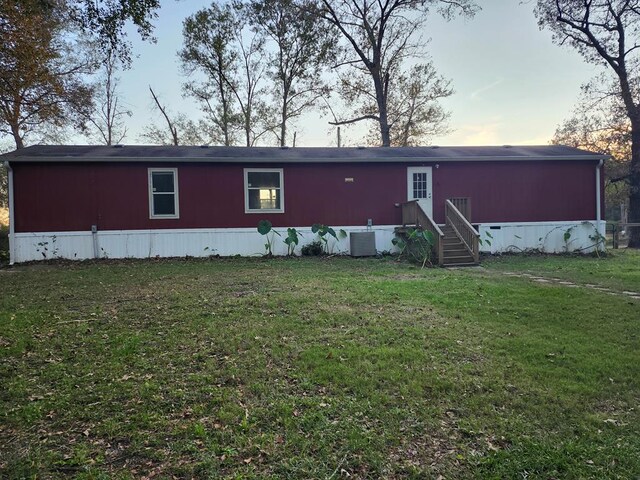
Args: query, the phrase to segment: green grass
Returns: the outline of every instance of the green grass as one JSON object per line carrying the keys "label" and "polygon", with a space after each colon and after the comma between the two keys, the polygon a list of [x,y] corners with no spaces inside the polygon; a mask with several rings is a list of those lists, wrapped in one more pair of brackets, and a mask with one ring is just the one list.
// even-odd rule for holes
{"label": "green grass", "polygon": [[[640,473],[640,302],[587,289],[543,284],[496,274],[496,270],[553,269],[567,262],[561,272],[580,280],[592,258],[508,258],[486,262],[488,269],[420,269],[388,259],[234,259],[205,261],[113,262],[65,265],[37,265],[0,271],[0,477],[5,478],[278,478],[508,478],[637,478]],[[640,269],[640,256],[629,254],[624,262],[614,255],[598,261],[598,272]],[[636,279],[632,274],[616,281],[620,288],[633,290]]]}
{"label": "green grass", "polygon": [[524,272],[587,284],[593,284],[614,289],[620,291],[626,291],[640,292],[640,251],[629,249],[614,250],[609,249],[606,256],[554,255],[528,256],[509,255],[502,257],[488,257],[483,264],[486,268],[497,271],[505,271]]}

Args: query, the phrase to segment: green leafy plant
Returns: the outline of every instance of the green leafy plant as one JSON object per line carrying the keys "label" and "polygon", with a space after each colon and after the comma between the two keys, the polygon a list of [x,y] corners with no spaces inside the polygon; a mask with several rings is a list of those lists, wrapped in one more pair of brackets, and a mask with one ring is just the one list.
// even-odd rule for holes
{"label": "green leafy plant", "polygon": [[276,235],[281,236],[279,232],[278,232],[272,228],[272,223],[267,220],[260,220],[257,227],[257,232],[264,236],[265,236],[266,242],[264,245],[265,249],[265,256],[269,257],[273,256],[273,243]]}
{"label": "green leafy plant", "polygon": [[571,242],[570,240],[572,235],[572,231],[574,227],[571,227],[566,230],[565,231],[563,235],[563,240],[565,244],[564,248],[565,252],[569,252],[569,246]]}
{"label": "green leafy plant", "polygon": [[403,237],[397,236],[392,239],[392,243],[395,247],[399,249],[398,255],[400,259],[403,255],[406,249],[408,244]]}
{"label": "green leafy plant", "polygon": [[[549,238],[553,236],[551,235],[558,230],[565,228],[562,226],[556,226],[547,232],[545,236],[538,239],[539,244],[538,251],[543,253],[547,251],[546,244]],[[571,231],[574,227],[571,227],[563,231],[563,240],[565,243],[564,251],[567,252],[569,251],[569,245],[571,237]]]}
{"label": "green leafy plant", "polygon": [[296,246],[299,244],[299,237],[304,236],[294,228],[287,228],[287,236],[284,240],[284,242],[287,246],[288,250],[287,254],[290,256],[294,254]]}
{"label": "green leafy plant", "polygon": [[209,255],[212,256],[214,255],[217,250],[218,249],[216,249],[212,247],[206,246],[204,249],[205,252],[209,252]]}
{"label": "green leafy plant", "polygon": [[433,266],[432,260],[434,253],[435,238],[432,232],[418,228],[411,228],[407,231],[406,238],[396,236],[391,243],[400,250],[399,258],[406,256],[409,260],[420,264],[422,269],[428,264]]}
{"label": "green leafy plant", "polygon": [[589,235],[589,239],[593,242],[593,247],[595,247],[595,252],[599,259],[600,257],[602,249],[603,253],[606,249],[606,237],[602,235],[598,229],[596,224],[588,221],[585,221],[581,224],[589,226],[589,225],[593,228],[594,232],[593,234]]}
{"label": "green leafy plant", "polygon": [[482,245],[486,245],[490,247],[491,247],[492,243],[491,240],[493,240],[493,236],[492,235],[489,231],[485,231],[485,236],[488,237],[484,239],[480,238],[478,240],[481,246]]}
{"label": "green leafy plant", "polygon": [[314,224],[311,229],[313,234],[317,234],[324,247],[324,252],[328,254],[332,253],[333,247],[329,245],[329,240],[332,236],[336,241],[336,242],[347,237],[347,232],[341,228],[337,233],[333,228],[323,224]]}

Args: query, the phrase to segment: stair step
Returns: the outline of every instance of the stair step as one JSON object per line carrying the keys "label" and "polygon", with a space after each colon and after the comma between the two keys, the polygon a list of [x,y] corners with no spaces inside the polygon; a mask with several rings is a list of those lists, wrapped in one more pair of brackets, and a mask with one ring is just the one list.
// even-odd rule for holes
{"label": "stair step", "polygon": [[473,256],[467,251],[469,250],[464,249],[448,250],[444,249],[443,252],[445,257],[469,256]]}
{"label": "stair step", "polygon": [[444,250],[444,255],[447,257],[473,257],[473,256],[467,249],[463,250],[445,251]]}
{"label": "stair step", "polygon": [[473,258],[473,254],[472,256],[469,252],[444,252],[444,258]]}
{"label": "stair step", "polygon": [[447,258],[473,258],[473,255],[469,253],[469,252],[465,250],[464,252],[460,251],[446,252],[444,252],[444,257]]}
{"label": "stair step", "polygon": [[[448,225],[439,225],[443,234],[441,247],[443,254],[443,258],[442,267],[454,267],[475,266],[480,263],[474,261],[474,256],[470,253],[462,240],[458,236],[452,226]],[[407,224],[395,228],[396,234],[407,236],[409,231],[419,227],[414,224]]]}
{"label": "stair step", "polygon": [[455,260],[445,259],[442,264],[443,265],[468,265],[475,264],[474,260],[472,259],[466,258],[468,259],[459,259]]}

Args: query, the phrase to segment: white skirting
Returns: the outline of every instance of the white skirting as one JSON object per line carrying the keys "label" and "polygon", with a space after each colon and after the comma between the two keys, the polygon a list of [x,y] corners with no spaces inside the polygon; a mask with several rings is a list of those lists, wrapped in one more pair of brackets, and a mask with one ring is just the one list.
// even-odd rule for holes
{"label": "white skirting", "polygon": [[[185,257],[183,256],[204,257],[213,255],[228,256],[236,255],[249,256],[264,255],[266,239],[253,228],[220,228],[218,229],[168,229],[144,230],[100,231],[93,235],[90,231],[30,233],[16,233],[15,238],[15,262],[60,258],[68,259],[119,258]],[[375,232],[377,251],[391,250],[395,226],[378,226],[371,229]],[[286,228],[275,228],[282,236],[275,235],[272,248],[274,255],[287,255],[287,245],[283,242],[286,237]],[[331,237],[329,241],[329,249],[334,253],[349,253],[349,237],[337,241]],[[318,239],[311,231],[310,227],[296,229],[301,233],[300,242],[296,249],[296,254],[300,254],[300,250],[303,245]],[[333,227],[337,231],[342,228],[348,233],[366,231],[366,227]]]}
{"label": "white skirting", "polygon": [[479,230],[481,243],[480,250],[483,252],[498,253],[536,251],[551,253],[578,252],[583,253],[591,253],[597,248],[604,250],[604,244],[597,239],[598,235],[605,236],[606,221],[600,221],[596,232],[597,221],[533,222],[489,223],[481,224]]}
{"label": "white skirting", "polygon": [[[256,256],[265,254],[265,238],[253,228],[221,228],[217,229],[176,229],[101,231],[93,234],[89,231],[28,233],[16,233],[13,252],[16,262],[61,258],[68,259],[182,257],[186,256],[203,257],[212,255],[229,256],[233,255]],[[593,251],[597,242],[594,238],[596,221],[574,222],[489,223],[480,225],[481,251],[494,253],[536,250],[553,253],[580,251],[586,253]],[[376,239],[376,247],[379,252],[396,250],[392,243],[395,225],[373,227]],[[286,255],[287,247],[284,243],[286,228],[275,228],[283,235],[274,237],[273,250],[274,255]],[[331,252],[349,254],[349,237],[339,241],[329,240]],[[317,239],[310,227],[296,229],[302,234],[296,253],[300,254],[300,247]],[[367,231],[363,226],[335,227],[336,232],[340,227],[349,233]],[[599,230],[603,236],[605,231],[605,221],[600,221]],[[565,240],[565,235],[568,231],[570,236]]]}

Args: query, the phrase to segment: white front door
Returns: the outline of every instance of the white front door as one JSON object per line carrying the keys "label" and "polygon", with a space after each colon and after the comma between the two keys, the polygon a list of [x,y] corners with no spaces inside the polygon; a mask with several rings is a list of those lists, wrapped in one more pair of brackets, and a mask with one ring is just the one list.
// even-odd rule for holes
{"label": "white front door", "polygon": [[432,167],[408,167],[407,172],[408,200],[418,200],[419,204],[429,217],[432,217]]}

